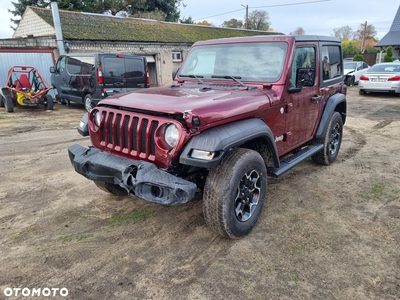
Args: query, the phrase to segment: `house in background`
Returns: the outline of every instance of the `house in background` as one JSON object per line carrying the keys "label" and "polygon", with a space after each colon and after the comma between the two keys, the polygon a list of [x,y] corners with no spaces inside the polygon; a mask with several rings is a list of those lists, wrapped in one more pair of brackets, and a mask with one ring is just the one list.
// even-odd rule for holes
{"label": "house in background", "polygon": [[[282,33],[215,27],[164,22],[153,20],[111,16],[107,15],[59,10],[59,14],[64,47],[70,52],[112,52],[136,54],[146,56],[149,64],[149,70],[152,86],[168,85],[172,80],[172,71],[174,67],[180,65],[187,52],[194,42],[207,39],[246,36],[280,34]],[[31,64],[47,64],[46,70],[38,68],[40,73],[45,75],[45,79],[50,78],[49,67],[53,65],[59,56],[59,52],[57,46],[56,29],[53,21],[52,10],[36,7],[27,7],[14,34],[12,39],[6,39],[0,40],[0,54],[1,70],[5,67],[3,63],[11,63],[15,66],[16,55],[20,57],[29,57]]]}
{"label": "house in background", "polygon": [[393,58],[398,59],[400,59],[400,5],[399,8],[396,14],[390,29],[388,33],[375,45],[375,47],[379,47],[381,48],[381,52],[388,47],[392,46],[393,52]]}

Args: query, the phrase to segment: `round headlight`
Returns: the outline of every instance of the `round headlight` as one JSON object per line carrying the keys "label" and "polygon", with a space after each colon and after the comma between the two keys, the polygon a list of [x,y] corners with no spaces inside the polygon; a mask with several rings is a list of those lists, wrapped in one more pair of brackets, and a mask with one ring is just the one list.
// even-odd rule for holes
{"label": "round headlight", "polygon": [[96,109],[93,113],[93,120],[96,126],[99,127],[100,127],[101,121],[101,113],[97,110]]}
{"label": "round headlight", "polygon": [[172,124],[171,124],[167,126],[165,130],[165,140],[170,147],[175,147],[178,142],[179,138],[179,131],[176,125]]}

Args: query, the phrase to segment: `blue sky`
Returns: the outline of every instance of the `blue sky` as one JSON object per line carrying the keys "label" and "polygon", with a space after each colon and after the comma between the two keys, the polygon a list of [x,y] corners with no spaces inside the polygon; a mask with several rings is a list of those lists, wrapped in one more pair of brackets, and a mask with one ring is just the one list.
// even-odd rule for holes
{"label": "blue sky", "polygon": [[[181,7],[181,17],[191,17],[196,21],[206,20],[211,23],[217,26],[221,25],[224,21],[233,18],[244,20],[245,16],[245,9],[242,5],[249,7],[249,12],[255,9],[266,10],[269,16],[269,20],[273,29],[286,34],[297,29],[297,27],[303,27],[306,34],[333,35],[333,29],[348,25],[354,30],[357,30],[360,24],[366,21],[370,24],[374,25],[378,33],[377,35],[378,39],[382,38],[389,30],[393,20],[400,5],[400,1],[390,0],[377,1],[331,0],[253,0],[244,1],[242,0],[198,0],[184,0],[186,7]],[[8,20],[13,16],[6,11],[13,8],[11,1],[7,0],[0,0],[0,15],[3,19],[0,23],[0,38],[11,38],[13,33],[12,29],[10,29],[11,22]]]}

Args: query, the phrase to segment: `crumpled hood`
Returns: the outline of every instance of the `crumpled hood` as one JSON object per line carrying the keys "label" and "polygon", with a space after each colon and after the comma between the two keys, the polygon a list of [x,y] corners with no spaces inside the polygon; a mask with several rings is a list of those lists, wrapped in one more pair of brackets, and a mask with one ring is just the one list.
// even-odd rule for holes
{"label": "crumpled hood", "polygon": [[217,87],[206,85],[189,84],[184,86],[141,89],[133,92],[114,95],[101,101],[99,105],[109,105],[127,107],[136,109],[168,114],[181,114],[186,111],[191,111],[192,114],[199,117],[202,125],[223,119],[262,109],[271,106],[271,100],[262,89],[254,89],[248,90],[243,88],[231,87]]}
{"label": "crumpled hood", "polygon": [[344,73],[345,75],[351,72],[354,72],[356,70],[353,68],[349,68],[351,69],[344,69]]}

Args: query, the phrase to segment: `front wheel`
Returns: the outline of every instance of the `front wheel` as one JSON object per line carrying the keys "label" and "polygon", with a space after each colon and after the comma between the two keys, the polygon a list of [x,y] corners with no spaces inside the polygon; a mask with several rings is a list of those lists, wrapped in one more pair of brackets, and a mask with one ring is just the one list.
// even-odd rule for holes
{"label": "front wheel", "polygon": [[45,98],[44,106],[45,110],[53,110],[54,106],[53,98],[49,95],[46,95]]}
{"label": "front wheel", "polygon": [[95,185],[100,189],[105,192],[112,194],[116,196],[126,196],[128,195],[127,191],[123,188],[119,186],[108,182],[94,181]]}
{"label": "front wheel", "polygon": [[338,155],[341,144],[343,132],[343,121],[341,116],[339,112],[334,112],[332,116],[328,127],[324,137],[316,141],[324,145],[323,149],[312,156],[312,160],[317,163],[320,164],[328,165],[335,161]]}
{"label": "front wheel", "polygon": [[14,112],[14,104],[12,98],[9,96],[4,96],[4,103],[5,111],[9,113],[12,112]]}
{"label": "front wheel", "polygon": [[259,153],[253,150],[241,148],[237,148],[232,150],[216,168],[210,170],[205,183],[203,202],[203,212],[206,223],[213,230],[222,236],[234,239],[240,238],[248,234],[255,225],[262,211],[264,205],[267,189],[267,173],[265,163]]}
{"label": "front wheel", "polygon": [[353,86],[355,83],[355,77],[353,76],[348,76],[346,79],[346,85],[349,86]]}

